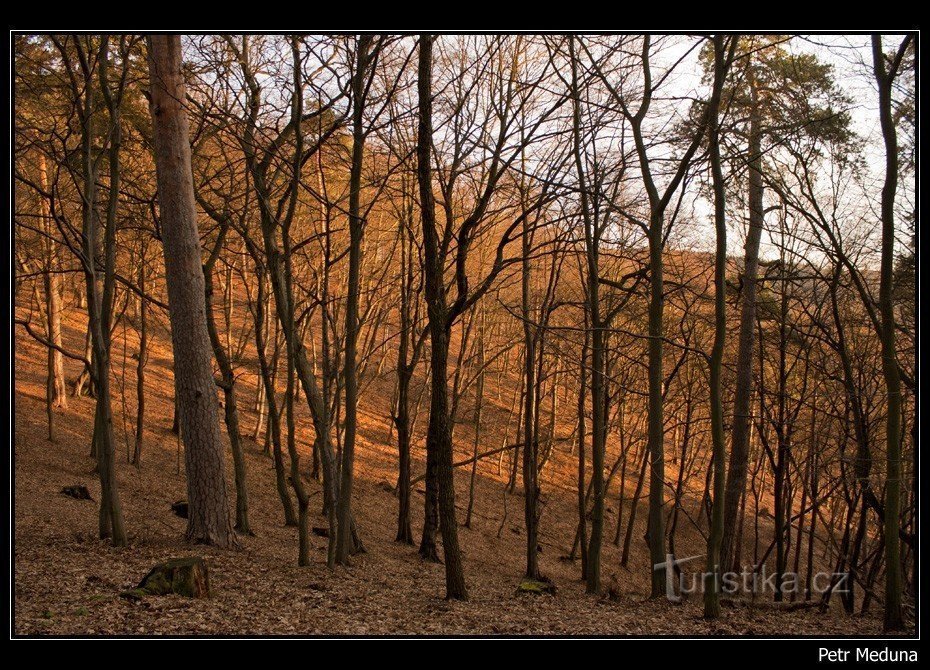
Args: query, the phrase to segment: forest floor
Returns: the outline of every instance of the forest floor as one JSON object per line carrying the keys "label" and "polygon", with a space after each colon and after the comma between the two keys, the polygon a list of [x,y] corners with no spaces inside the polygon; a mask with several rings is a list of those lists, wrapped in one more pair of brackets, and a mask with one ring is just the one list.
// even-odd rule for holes
{"label": "forest floor", "polygon": [[[524,563],[523,502],[519,485],[513,495],[504,495],[508,460],[499,474],[497,457],[483,461],[478,469],[473,529],[459,528],[470,600],[463,602],[444,601],[444,566],[419,560],[415,548],[394,543],[397,502],[392,490],[397,460],[386,417],[391,394],[389,374],[367,387],[363,398],[354,509],[367,553],[353,557],[351,566],[329,571],[325,564],[326,539],[312,535],[313,565],[297,567],[297,530],[284,526],[271,460],[260,445],[246,436],[252,537],[241,537],[240,551],[222,551],[184,544],[185,521],[172,514],[170,503],[185,497],[185,480],[176,437],[172,432],[170,348],[163,332],[157,339],[148,366],[147,419],[142,467],[130,466],[121,452],[118,458],[119,492],[130,537],[129,547],[117,549],[97,538],[97,504],[60,495],[62,487],[83,483],[99,501],[99,484],[88,455],[94,400],[69,397],[69,407],[58,411],[58,442],[47,441],[44,401],[44,349],[19,330],[15,345],[14,536],[14,635],[355,635],[402,634],[465,635],[880,635],[880,611],[848,617],[837,608],[784,611],[762,607],[725,608],[720,621],[704,621],[699,597],[675,606],[664,599],[648,600],[648,556],[644,540],[645,504],[639,509],[628,568],[620,568],[620,551],[612,542],[616,520],[616,494],[609,500],[602,562],[605,587],[612,587],[612,597],[586,596],[578,562],[566,561],[575,532],[574,460],[566,446],[552,457],[542,482],[545,502],[541,524],[541,571],[558,586],[555,596],[517,594]],[[173,596],[126,600],[119,593],[135,586],[155,563],[186,555],[204,556],[209,567],[212,596],[202,601]],[[131,439],[134,410],[134,360],[122,378],[121,342],[114,340],[114,413],[118,445]],[[245,434],[254,423],[254,377],[244,375],[240,396]],[[692,528],[681,528],[677,540],[679,556],[703,554],[703,538]],[[463,519],[468,493],[468,467],[456,472],[457,503]],[[77,316],[65,323],[66,345],[80,350],[82,319]],[[419,538],[423,496],[420,482],[413,497],[414,537]],[[456,460],[471,454],[472,433],[462,429]],[[302,470],[308,469],[310,427],[301,432]],[[322,487],[310,480],[314,511],[318,511]],[[414,475],[422,473],[424,452],[416,446]],[[489,436],[482,450],[500,446],[500,437]],[[73,361],[66,362],[69,380],[79,372]],[[324,516],[314,515],[311,525],[326,526]],[[227,476],[232,497],[232,465]],[[509,408],[509,396],[499,403]]]}

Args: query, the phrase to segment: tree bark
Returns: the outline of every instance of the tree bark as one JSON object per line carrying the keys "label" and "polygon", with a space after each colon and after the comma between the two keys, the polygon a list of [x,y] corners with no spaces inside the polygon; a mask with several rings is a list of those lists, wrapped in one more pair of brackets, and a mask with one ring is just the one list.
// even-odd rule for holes
{"label": "tree bark", "polygon": [[223,452],[215,384],[212,375],[211,348],[205,311],[205,288],[197,227],[185,91],[181,70],[180,35],[149,36],[149,64],[158,189],[173,345],[178,418],[185,449],[189,513],[186,536],[188,541],[230,548],[237,545],[229,513]]}
{"label": "tree bark", "polygon": [[[134,447],[132,461],[133,465],[140,467],[144,440],[145,400],[145,370],[148,360],[148,302],[145,298],[140,296],[139,301],[139,347],[136,374],[136,382],[137,406]],[[145,253],[146,246],[144,242],[140,256],[139,279],[140,292],[145,293],[147,271]]]}
{"label": "tree bark", "polygon": [[[49,341],[60,349],[48,347],[47,357],[46,404],[48,422],[48,439],[52,442],[56,441],[55,408],[67,406],[67,392],[65,386],[63,356],[60,350],[62,346],[61,320],[62,302],[60,279],[57,269],[58,256],[57,245],[54,239],[48,201],[40,195],[40,225],[44,235],[44,254],[43,281],[46,303],[46,335]],[[48,191],[47,165],[45,155],[40,153],[38,159],[39,185],[43,191]]]}
{"label": "tree bark", "polygon": [[724,53],[724,37],[719,34],[713,37],[714,57],[714,84],[708,117],[709,143],[714,200],[716,243],[714,276],[715,306],[715,322],[714,339],[710,362],[710,403],[713,456],[713,502],[705,574],[710,574],[710,584],[704,583],[704,618],[717,618],[720,614],[720,552],[724,526],[725,470],[726,463],[721,375],[726,332],[726,313],[725,282],[727,257],[726,248],[725,187],[721,163],[719,116],[721,91],[737,37],[731,34],[729,54]]}
{"label": "tree bark", "polygon": [[363,124],[365,85],[369,54],[372,38],[370,34],[362,34],[358,39],[356,47],[356,63],[352,85],[353,130],[352,158],[349,191],[349,209],[348,213],[350,237],[348,279],[345,321],[345,345],[344,368],[345,402],[345,427],[340,476],[336,557],[337,563],[346,564],[349,556],[354,550],[351,519],[351,501],[353,489],[354,459],[357,425],[358,385],[357,346],[359,332],[359,301],[364,223],[360,214],[361,173],[364,153],[365,132]]}
{"label": "tree bark", "polygon": [[525,577],[534,580],[539,579],[538,552],[538,514],[537,503],[539,492],[537,481],[538,471],[538,425],[536,367],[537,363],[536,344],[536,335],[533,324],[534,318],[531,305],[530,228],[528,218],[524,218],[522,236],[522,262],[521,301],[524,341],[524,384],[526,389],[523,416],[523,466],[522,473],[525,503],[526,549],[526,564]]}
{"label": "tree bark", "polygon": [[399,231],[401,251],[401,269],[400,324],[397,370],[397,398],[394,419],[397,435],[399,466],[397,486],[398,496],[398,515],[395,541],[410,545],[414,544],[410,515],[411,441],[410,401],[409,397],[410,385],[416,362],[416,351],[410,352],[415,320],[411,312],[413,308],[411,303],[416,300],[413,285],[414,246],[412,236],[407,227],[413,221],[408,220],[399,222]]}
{"label": "tree bark", "polygon": [[420,196],[424,243],[425,287],[431,348],[431,397],[429,422],[427,432],[427,454],[436,472],[439,517],[445,561],[447,599],[467,600],[467,592],[459,548],[455,510],[451,431],[448,402],[448,375],[447,371],[450,321],[446,301],[442,261],[439,256],[432,185],[430,155],[432,136],[432,35],[420,35],[418,62],[418,106],[417,173]]}
{"label": "tree bark", "polygon": [[268,411],[267,418],[274,465],[277,491],[282,504],[286,526],[298,526],[298,520],[287,487],[287,477],[284,464],[281,440],[280,413],[277,404],[274,379],[267,358],[264,325],[267,301],[264,272],[259,269],[256,273],[258,286],[254,316],[256,331],[256,346],[260,369],[261,382]]}
{"label": "tree bark", "polygon": [[[243,450],[237,403],[235,375],[226,349],[217,330],[213,306],[214,283],[213,278],[213,268],[216,258],[216,254],[212,254],[204,268],[205,294],[205,310],[208,333],[214,356],[220,371],[221,379],[217,381],[224,395],[224,418],[234,463],[234,477],[236,492],[236,513],[235,530],[247,535],[253,535],[249,524],[248,515],[249,508],[246,464]],[[217,242],[217,251],[222,245],[222,239]]]}
{"label": "tree bark", "polygon": [[737,570],[742,558],[733,552],[734,535],[738,522],[739,505],[746,484],[749,456],[749,438],[751,427],[751,405],[753,393],[753,367],[755,339],[756,301],[759,252],[763,222],[763,195],[761,111],[754,79],[750,76],[750,87],[752,103],[750,114],[748,165],[749,169],[748,197],[749,209],[749,226],[745,244],[744,265],[741,286],[741,307],[732,426],[731,449],[729,459],[724,507],[724,532],[721,547],[721,560]]}
{"label": "tree bark", "polygon": [[902,604],[903,578],[900,557],[900,497],[902,472],[901,461],[901,377],[897,362],[895,343],[894,290],[894,210],[898,176],[898,147],[896,129],[892,113],[892,88],[897,69],[911,37],[905,36],[895,60],[887,70],[880,34],[872,36],[873,69],[879,92],[879,111],[886,156],[885,177],[881,198],[882,237],[879,300],[881,323],[882,366],[887,395],[885,516],[884,525],[886,574],[884,626],[886,631],[899,630],[904,627]]}

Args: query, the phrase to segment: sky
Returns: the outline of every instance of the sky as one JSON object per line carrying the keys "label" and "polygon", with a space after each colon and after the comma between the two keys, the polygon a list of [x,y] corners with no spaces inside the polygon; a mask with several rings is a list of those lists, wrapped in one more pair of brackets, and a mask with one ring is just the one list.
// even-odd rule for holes
{"label": "sky", "polygon": [[[854,103],[849,109],[853,132],[863,140],[863,153],[871,190],[877,199],[884,177],[885,152],[878,111],[878,95],[872,72],[871,34],[813,34],[798,36],[785,46],[797,52],[813,53],[822,61],[833,65],[836,85],[843,90]],[[691,93],[700,87],[701,70],[696,58],[689,58],[677,66],[678,74],[670,82],[669,88],[673,95]],[[713,250],[712,205],[704,200],[695,202],[694,214],[699,223],[695,241]],[[656,62],[676,62],[694,43],[692,39],[682,38],[676,42],[672,42]],[[743,232],[732,227],[728,240],[728,253],[740,254],[743,241]],[[904,35],[886,35],[883,39],[883,47],[887,52],[899,45]],[[901,180],[899,184],[899,192],[914,193],[914,183]],[[764,235],[762,254],[772,256],[774,248]]]}

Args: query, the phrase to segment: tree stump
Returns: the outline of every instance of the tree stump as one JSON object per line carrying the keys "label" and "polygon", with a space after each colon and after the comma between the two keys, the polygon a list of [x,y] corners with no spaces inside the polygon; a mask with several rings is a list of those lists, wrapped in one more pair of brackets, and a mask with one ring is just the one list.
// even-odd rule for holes
{"label": "tree stump", "polygon": [[71,486],[62,487],[61,494],[80,500],[93,500],[86,486],[82,485],[74,485]]}
{"label": "tree stump", "polygon": [[210,594],[207,566],[201,557],[188,557],[183,558],[172,559],[164,563],[156,565],[142,580],[137,587],[121,594],[125,597],[131,599],[140,599],[146,596],[174,594],[192,598],[208,598]]}

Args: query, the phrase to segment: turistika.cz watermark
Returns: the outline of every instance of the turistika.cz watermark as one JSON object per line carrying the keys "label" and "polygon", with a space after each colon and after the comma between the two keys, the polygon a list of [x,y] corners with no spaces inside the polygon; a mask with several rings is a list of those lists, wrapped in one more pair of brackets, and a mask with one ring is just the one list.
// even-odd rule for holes
{"label": "turistika.cz watermark", "polygon": [[[721,594],[731,596],[742,594],[758,595],[767,593],[788,595],[808,592],[812,595],[822,596],[827,593],[848,593],[849,572],[812,572],[809,583],[806,577],[794,572],[769,573],[764,563],[759,569],[746,567],[739,571],[726,571],[719,573]],[[688,573],[680,567],[705,555],[698,555],[682,558],[676,558],[671,554],[667,554],[666,561],[654,565],[654,570],[666,572],[666,595],[669,601],[679,603],[682,598],[692,594],[701,593],[712,584],[715,576],[713,572],[694,572]]]}

